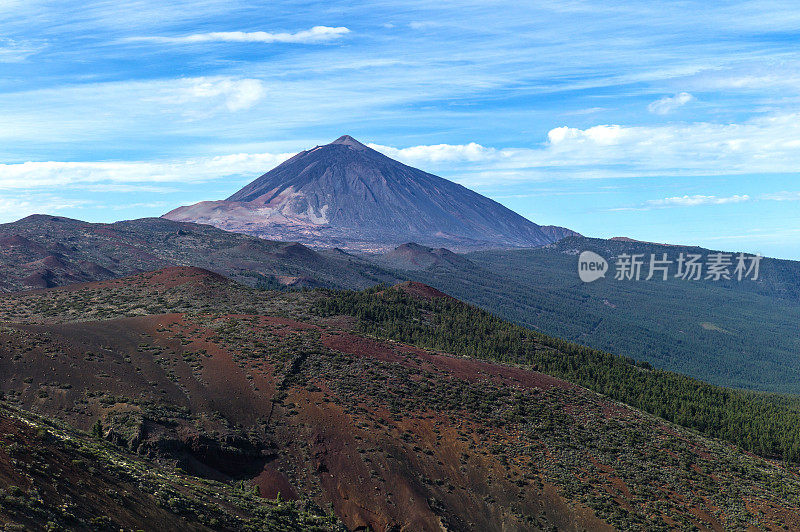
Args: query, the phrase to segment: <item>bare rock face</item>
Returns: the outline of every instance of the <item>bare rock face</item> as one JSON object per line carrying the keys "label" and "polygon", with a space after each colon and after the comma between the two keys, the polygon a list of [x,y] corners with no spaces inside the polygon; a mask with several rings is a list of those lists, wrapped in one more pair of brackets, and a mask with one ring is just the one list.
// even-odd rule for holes
{"label": "bare rock face", "polygon": [[171,220],[205,223],[227,230],[278,240],[291,240],[314,246],[381,251],[389,250],[405,242],[413,241],[425,245],[461,250],[488,248],[534,247],[550,243],[574,232],[563,228],[541,227],[494,201],[453,182],[398,162],[345,135],[332,143],[301,152],[260,177],[225,200],[204,202],[176,209],[163,216]]}

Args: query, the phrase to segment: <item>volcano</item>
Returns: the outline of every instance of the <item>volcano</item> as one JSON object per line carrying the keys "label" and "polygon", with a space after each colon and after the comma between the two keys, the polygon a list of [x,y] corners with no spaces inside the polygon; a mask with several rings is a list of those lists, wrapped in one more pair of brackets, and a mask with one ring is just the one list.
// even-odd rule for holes
{"label": "volcano", "polygon": [[209,224],[225,230],[244,233],[272,240],[295,241],[318,247],[336,247],[369,251],[387,251],[403,243],[412,241],[428,246],[467,251],[478,249],[534,247],[548,244],[576,233],[561,227],[538,225],[496,202],[458,184],[396,161],[346,135],[331,143],[301,152],[255,180],[225,200],[203,202],[178,208],[164,215],[166,219]]}

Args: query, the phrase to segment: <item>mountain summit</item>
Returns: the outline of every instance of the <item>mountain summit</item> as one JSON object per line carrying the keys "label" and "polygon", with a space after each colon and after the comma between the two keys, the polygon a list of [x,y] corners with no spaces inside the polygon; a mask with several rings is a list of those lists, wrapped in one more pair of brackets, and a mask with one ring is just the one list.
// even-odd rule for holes
{"label": "mountain summit", "polygon": [[413,241],[430,246],[442,246],[458,250],[489,248],[533,247],[550,243],[576,233],[564,228],[538,225],[490,199],[453,182],[398,162],[370,148],[347,134],[328,144],[301,152],[255,180],[225,200],[204,202],[176,209],[164,215],[167,219],[210,224],[226,230],[244,233],[270,239],[298,241],[308,245],[379,251],[391,249],[404,242]]}
{"label": "mountain summit", "polygon": [[358,149],[363,149],[365,150],[369,148],[355,139],[349,135],[344,135],[329,144],[336,145],[345,145],[354,147]]}

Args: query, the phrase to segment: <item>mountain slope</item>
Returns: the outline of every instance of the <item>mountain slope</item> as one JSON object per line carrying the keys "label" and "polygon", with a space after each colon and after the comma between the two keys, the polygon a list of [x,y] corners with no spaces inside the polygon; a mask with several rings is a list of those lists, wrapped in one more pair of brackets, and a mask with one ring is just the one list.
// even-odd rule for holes
{"label": "mountain slope", "polygon": [[558,227],[542,228],[494,201],[455,183],[400,163],[360,143],[351,137],[343,136],[332,143],[299,153],[254,181],[223,201],[204,202],[176,209],[164,215],[167,219],[207,223],[225,229],[278,240],[289,239],[316,246],[335,246],[363,250],[390,249],[404,242],[413,241],[432,246],[445,246],[456,249],[531,247],[549,243],[574,232]]}
{"label": "mountain slope", "polygon": [[[614,264],[614,258],[624,253],[675,257],[681,252],[698,254],[706,258],[712,251],[698,248],[572,237],[548,246],[531,250],[483,251],[462,255],[471,264],[467,267],[433,265],[426,269],[408,268],[399,274],[427,284],[503,317],[557,337],[645,361],[656,367],[680,372],[712,383],[740,388],[783,393],[800,393],[800,339],[796,325],[800,320],[800,262],[765,258],[761,262],[759,280],[688,281],[674,278],[674,264],[668,280],[616,281],[613,274],[591,283],[581,283],[577,273],[577,256],[583,250],[593,250]],[[379,263],[398,268],[401,264]]]}
{"label": "mountain slope", "polygon": [[[263,497],[310,498],[314,507],[330,507],[349,529],[478,530],[628,530],[683,528],[742,529],[757,519],[761,527],[800,527],[797,503],[800,481],[795,471],[633,409],[566,381],[535,371],[530,364],[606,380],[610,390],[631,392],[630,398],[657,396],[659,403],[703,421],[725,420],[766,442],[779,443],[774,427],[793,427],[798,412],[758,403],[741,404],[743,395],[635,366],[618,357],[585,350],[511,326],[424,286],[409,284],[359,293],[320,291],[283,293],[253,290],[201,269],[172,268],[128,278],[0,297],[0,387],[9,403],[89,429],[99,419],[110,454],[143,454],[186,484],[212,482],[258,490]],[[99,481],[84,488],[87,493],[108,488]],[[0,521],[7,520],[8,508],[2,505]],[[438,350],[448,344],[458,356]],[[0,487],[4,465],[0,447]],[[174,510],[186,507],[178,496]]]}
{"label": "mountain slope", "polygon": [[109,279],[172,265],[180,265],[204,267],[250,285],[283,286],[319,286],[357,288],[397,279],[380,268],[350,256],[322,255],[300,244],[289,242],[275,242],[220,230],[210,226],[153,218],[125,221],[109,224],[95,224],[61,217],[34,215],[12,223],[0,224],[0,267],[4,274],[0,279],[0,292],[53,287],[72,283]]}

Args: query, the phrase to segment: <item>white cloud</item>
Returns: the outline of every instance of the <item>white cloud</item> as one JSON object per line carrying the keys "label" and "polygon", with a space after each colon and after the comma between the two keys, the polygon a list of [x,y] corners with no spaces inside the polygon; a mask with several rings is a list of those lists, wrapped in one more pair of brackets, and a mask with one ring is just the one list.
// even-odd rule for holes
{"label": "white cloud", "polygon": [[81,186],[81,190],[91,192],[132,193],[130,192],[164,194],[181,192],[181,188],[176,186],[152,185],[147,185],[140,183],[132,183],[128,184],[120,183],[100,183],[98,184],[87,184]]}
{"label": "white cloud", "polygon": [[653,206],[688,206],[715,205],[746,202],[751,200],[750,195],[736,195],[724,197],[709,195],[686,195],[653,200],[649,200],[647,204]]}
{"label": "white cloud", "polygon": [[575,143],[581,143],[586,142],[601,146],[606,145],[611,145],[619,143],[623,138],[629,134],[629,131],[618,125],[599,125],[583,130],[565,126],[554,128],[548,132],[548,140],[551,145],[557,145],[567,141]]}
{"label": "white cloud", "polygon": [[463,162],[477,162],[495,158],[499,152],[492,148],[487,148],[473,142],[465,145],[454,145],[446,144],[415,146],[401,149],[370,143],[368,146],[390,157],[413,164],[424,163]]}
{"label": "white cloud", "polygon": [[672,96],[667,96],[653,102],[648,105],[648,110],[652,113],[663,115],[668,114],[680,107],[694,100],[694,96],[687,92],[682,92]]}
{"label": "white cloud", "polygon": [[536,152],[538,163],[557,162],[561,165],[599,168],[605,165],[613,165],[619,167],[619,175],[684,175],[762,173],[794,173],[800,164],[800,112],[762,116],[743,123],[724,124],[704,122],[658,126],[636,126],[602,125],[584,129],[564,127],[552,129],[548,135],[549,142],[545,148]]}
{"label": "white cloud", "polygon": [[472,185],[509,180],[542,180],[572,178],[584,179],[649,176],[692,176],[773,173],[796,173],[800,165],[800,113],[766,115],[743,123],[724,124],[703,122],[657,126],[627,126],[615,124],[602,124],[583,129],[563,126],[550,129],[545,142],[535,147],[513,148],[493,148],[474,143],[454,145],[442,144],[395,148],[371,144],[375,149],[409,164],[434,172],[439,171]]}
{"label": "white cloud", "polygon": [[341,38],[351,32],[347,27],[315,26],[309,29],[292,33],[273,33],[261,31],[255,32],[245,32],[239,31],[202,33],[176,37],[154,36],[147,36],[128,38],[127,41],[147,41],[174,44],[183,44],[217,42],[262,43],[294,43],[309,44],[329,42]]}
{"label": "white cloud", "polygon": [[[551,129],[546,141],[533,148],[493,148],[476,143],[421,145],[401,148],[375,144],[371,147],[403,162],[448,177],[468,186],[478,186],[501,182],[562,179],[584,179],[672,175],[691,176],[773,173],[795,173],[800,165],[800,113],[769,116],[738,124],[719,124],[709,123],[675,124],[653,127],[604,124],[582,129],[563,126]],[[137,183],[152,184],[202,182],[234,176],[255,176],[287,159],[292,153],[241,153],[224,156],[153,162],[30,162],[15,164],[0,164],[0,189],[31,189],[50,186],[115,187]],[[663,199],[645,206],[727,203],[736,201],[794,199],[795,192],[784,192],[769,196],[689,196]],[[197,82],[198,89],[186,84],[180,91],[206,96],[210,94],[225,95],[219,84]]]}
{"label": "white cloud", "polygon": [[440,25],[439,23],[431,21],[412,21],[407,25],[412,29],[417,30],[421,30],[430,28],[435,27]]}
{"label": "white cloud", "polygon": [[233,79],[225,78],[217,79],[197,78],[189,81],[189,85],[178,90],[177,97],[180,103],[193,100],[222,100],[226,108],[231,111],[237,111],[249,109],[266,96],[266,88],[261,80],[253,79]]}
{"label": "white cloud", "polygon": [[579,109],[574,111],[564,112],[563,115],[568,116],[576,116],[594,114],[600,112],[607,111],[610,109],[603,107],[591,107],[593,108]]}
{"label": "white cloud", "polygon": [[187,116],[207,116],[209,112],[219,109],[226,109],[232,112],[248,109],[252,107],[266,96],[267,92],[265,85],[261,80],[248,78],[240,79],[224,77],[206,77],[181,79],[172,84],[161,87],[156,95],[147,97],[142,100],[168,104],[172,106],[179,106],[181,113]]}
{"label": "white cloud", "polygon": [[655,208],[676,207],[690,207],[708,205],[718,205],[758,201],[800,201],[800,192],[795,192],[781,191],[783,192],[761,194],[754,197],[747,194],[727,196],[705,195],[690,195],[676,196],[658,199],[649,200],[642,204],[637,206],[631,206],[608,209],[611,211],[638,211],[649,210]]}
{"label": "white cloud", "polygon": [[[30,162],[15,164],[0,164],[0,190],[25,189],[58,186],[79,186],[83,187],[87,184],[105,184],[104,189],[117,190],[114,184],[147,183],[174,183],[203,182],[238,175],[250,175],[254,177],[285,160],[293,154],[246,154],[242,153],[222,156],[176,161],[152,162]],[[121,186],[118,190],[125,190],[125,186]]]}
{"label": "white cloud", "polygon": [[161,209],[166,210],[170,203],[163,201],[159,201],[155,202],[139,202],[135,203],[121,204],[111,205],[111,209],[116,210],[139,209]]}
{"label": "white cloud", "polygon": [[[283,110],[280,106],[289,96],[277,102],[277,92],[260,79],[223,76],[80,84],[66,87],[0,94],[0,152],[5,160],[25,160],[30,152],[25,146],[39,145],[44,148],[39,153],[53,153],[59,143],[83,143],[87,149],[96,152],[111,146],[122,146],[133,137],[150,147],[150,154],[162,153],[164,138],[174,143],[176,138],[187,146],[199,137],[225,139],[232,129],[238,132],[250,128],[249,139],[261,140],[262,128],[279,126],[278,120],[285,117],[271,118]],[[261,113],[251,113],[244,121],[239,113],[263,104],[267,110]],[[263,120],[258,127],[253,124],[259,119]]]}

